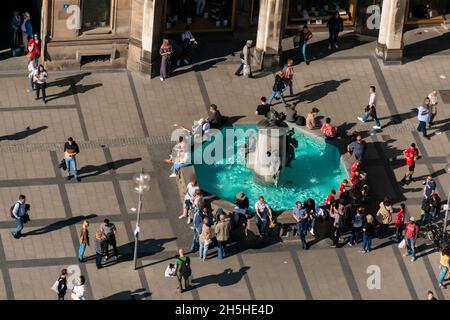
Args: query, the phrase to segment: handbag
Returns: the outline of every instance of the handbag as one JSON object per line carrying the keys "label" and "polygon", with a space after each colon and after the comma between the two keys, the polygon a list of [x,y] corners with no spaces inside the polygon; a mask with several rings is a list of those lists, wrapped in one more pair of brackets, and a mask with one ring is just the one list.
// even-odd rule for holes
{"label": "handbag", "polygon": [[398,248],[403,249],[405,249],[407,245],[406,243],[406,239],[404,239],[399,243]]}
{"label": "handbag", "polygon": [[25,224],[30,221],[30,218],[28,213],[25,213],[21,218],[22,222]]}
{"label": "handbag", "polygon": [[67,170],[67,166],[65,160],[66,159],[62,159],[59,165],[59,168],[63,169],[64,171]]}

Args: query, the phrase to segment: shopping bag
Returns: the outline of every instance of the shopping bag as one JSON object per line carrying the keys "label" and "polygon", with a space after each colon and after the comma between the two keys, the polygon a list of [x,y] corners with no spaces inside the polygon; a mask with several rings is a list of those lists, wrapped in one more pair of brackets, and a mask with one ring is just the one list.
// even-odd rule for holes
{"label": "shopping bag", "polygon": [[246,64],[244,64],[243,73],[244,76],[246,76],[250,75],[250,66]]}
{"label": "shopping bag", "polygon": [[403,249],[405,249],[407,245],[406,242],[406,240],[404,239],[399,243],[398,248]]}
{"label": "shopping bag", "polygon": [[51,288],[51,290],[52,290],[57,293],[58,293],[58,286],[59,282],[57,279]]}

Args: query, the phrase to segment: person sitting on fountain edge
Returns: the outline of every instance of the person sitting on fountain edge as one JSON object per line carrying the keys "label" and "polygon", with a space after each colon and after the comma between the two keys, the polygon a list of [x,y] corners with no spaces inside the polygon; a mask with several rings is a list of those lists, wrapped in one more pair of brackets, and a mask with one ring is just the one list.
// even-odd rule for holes
{"label": "person sitting on fountain edge", "polygon": [[267,114],[270,110],[271,107],[268,103],[267,105],[267,100],[264,96],[260,98],[261,104],[257,106],[257,108],[255,114],[257,115],[266,116]]}

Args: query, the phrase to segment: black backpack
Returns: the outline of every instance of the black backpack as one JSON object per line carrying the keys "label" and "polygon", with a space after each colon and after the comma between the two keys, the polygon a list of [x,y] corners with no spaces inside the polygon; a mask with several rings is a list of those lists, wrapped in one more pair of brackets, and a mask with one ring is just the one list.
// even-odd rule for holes
{"label": "black backpack", "polygon": [[306,121],[305,117],[301,116],[298,116],[296,120],[296,124],[300,126],[304,126],[306,125]]}
{"label": "black backpack", "polygon": [[184,261],[179,258],[178,259],[181,263],[179,272],[181,276],[185,277],[189,277],[192,275],[192,271],[190,265],[190,261],[188,257],[187,256],[185,261]]}
{"label": "black backpack", "polygon": [[10,214],[11,218],[15,220],[16,218],[13,213],[13,210],[16,204],[15,202],[15,204],[11,206],[10,210]]}

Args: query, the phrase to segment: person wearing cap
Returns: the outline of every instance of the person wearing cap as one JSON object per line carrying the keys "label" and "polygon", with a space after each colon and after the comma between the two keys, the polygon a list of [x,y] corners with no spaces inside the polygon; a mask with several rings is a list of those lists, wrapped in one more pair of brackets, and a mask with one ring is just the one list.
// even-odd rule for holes
{"label": "person wearing cap", "polygon": [[406,226],[405,231],[405,236],[407,247],[407,252],[402,256],[407,256],[412,255],[411,261],[414,262],[416,259],[416,252],[415,247],[416,241],[419,231],[419,227],[417,223],[416,222],[414,217],[410,217],[409,221]]}
{"label": "person wearing cap", "polygon": [[251,71],[252,55],[251,49],[253,45],[253,41],[251,40],[247,40],[245,45],[242,50],[240,54],[241,63],[239,67],[235,73],[236,76],[240,76],[243,74],[241,74],[246,68],[248,71],[248,75],[249,79],[255,77],[253,76]]}
{"label": "person wearing cap", "polygon": [[28,49],[28,44],[29,40],[33,38],[34,35],[32,26],[30,14],[28,12],[24,12],[26,13],[23,13],[23,21],[21,25],[22,37],[24,49],[26,53]]}

